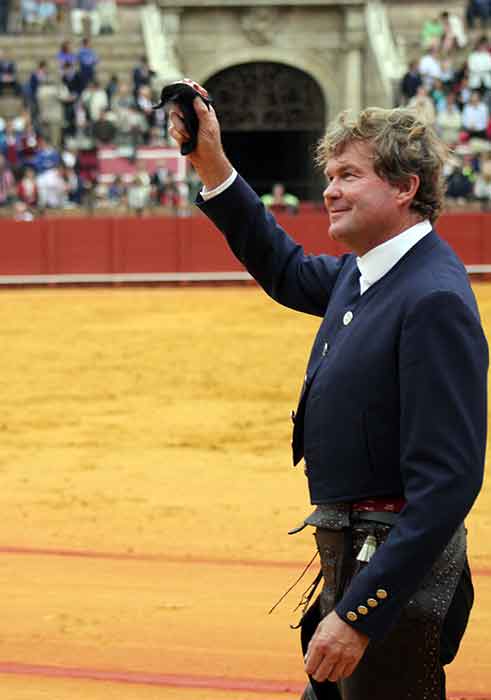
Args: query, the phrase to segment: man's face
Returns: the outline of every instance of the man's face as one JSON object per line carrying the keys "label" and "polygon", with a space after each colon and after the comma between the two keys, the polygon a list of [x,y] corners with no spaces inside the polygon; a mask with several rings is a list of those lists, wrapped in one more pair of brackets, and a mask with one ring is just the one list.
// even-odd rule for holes
{"label": "man's face", "polygon": [[397,201],[399,188],[380,178],[373,169],[373,152],[369,143],[353,142],[348,144],[340,154],[329,159],[325,172],[328,184],[323,194],[325,206],[330,218],[329,234],[332,238],[360,255],[392,237],[406,228],[401,208]]}

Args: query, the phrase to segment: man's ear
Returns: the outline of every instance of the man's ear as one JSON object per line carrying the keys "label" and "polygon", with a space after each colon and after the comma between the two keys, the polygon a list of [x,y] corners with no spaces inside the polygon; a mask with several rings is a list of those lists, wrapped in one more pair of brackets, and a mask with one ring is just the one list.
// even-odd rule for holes
{"label": "man's ear", "polygon": [[411,202],[414,198],[419,188],[420,182],[420,177],[415,173],[409,175],[407,179],[399,181],[396,185],[398,192],[396,196],[398,203],[402,206]]}

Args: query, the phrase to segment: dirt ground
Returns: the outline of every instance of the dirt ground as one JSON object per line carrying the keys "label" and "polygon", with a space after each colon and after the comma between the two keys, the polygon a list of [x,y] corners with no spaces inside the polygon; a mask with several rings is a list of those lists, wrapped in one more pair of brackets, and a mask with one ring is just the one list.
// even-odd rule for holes
{"label": "dirt ground", "polygon": [[[290,538],[285,532],[310,512],[303,471],[291,468],[289,412],[295,405],[317,319],[282,309],[253,287],[206,289],[96,289],[2,291],[0,296],[1,388],[0,437],[0,506],[4,524],[0,534],[2,621],[0,636],[1,697],[10,700],[223,700],[261,700],[297,697],[304,681],[297,632],[288,627],[298,619],[293,610],[314,574],[310,572],[270,617],[267,610],[296,578],[315,551],[310,531]],[[488,480],[468,522],[477,601],[461,653],[448,672],[449,698],[491,698],[491,492]],[[491,336],[491,285],[474,284],[486,330]]]}

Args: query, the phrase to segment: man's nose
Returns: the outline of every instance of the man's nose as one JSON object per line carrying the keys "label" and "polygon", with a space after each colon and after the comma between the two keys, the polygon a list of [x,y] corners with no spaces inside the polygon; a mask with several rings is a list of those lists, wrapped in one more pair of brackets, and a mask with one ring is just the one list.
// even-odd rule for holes
{"label": "man's nose", "polygon": [[329,201],[340,196],[340,189],[338,184],[336,180],[332,179],[326,187],[323,192],[323,198],[325,202]]}

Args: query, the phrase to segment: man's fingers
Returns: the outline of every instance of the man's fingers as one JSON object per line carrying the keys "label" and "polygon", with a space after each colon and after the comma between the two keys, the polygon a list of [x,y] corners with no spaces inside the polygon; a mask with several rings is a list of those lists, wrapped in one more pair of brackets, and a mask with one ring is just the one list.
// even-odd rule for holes
{"label": "man's fingers", "polygon": [[310,644],[305,659],[305,670],[308,675],[314,675],[318,667],[324,659],[324,653],[315,645]]}
{"label": "man's fingers", "polygon": [[171,110],[169,114],[169,119],[172,125],[172,128],[178,132],[184,138],[189,140],[189,135],[186,130],[186,126],[182,117],[177,111]]}
{"label": "man's fingers", "polygon": [[191,79],[187,78],[184,78],[182,82],[183,82],[189,85],[203,96],[204,97],[208,99],[209,95],[206,89],[196,82]]}
{"label": "man's fingers", "polygon": [[311,675],[317,682],[322,682],[330,678],[334,671],[335,666],[332,661],[332,660],[327,657],[323,657],[323,658],[315,671]]}

